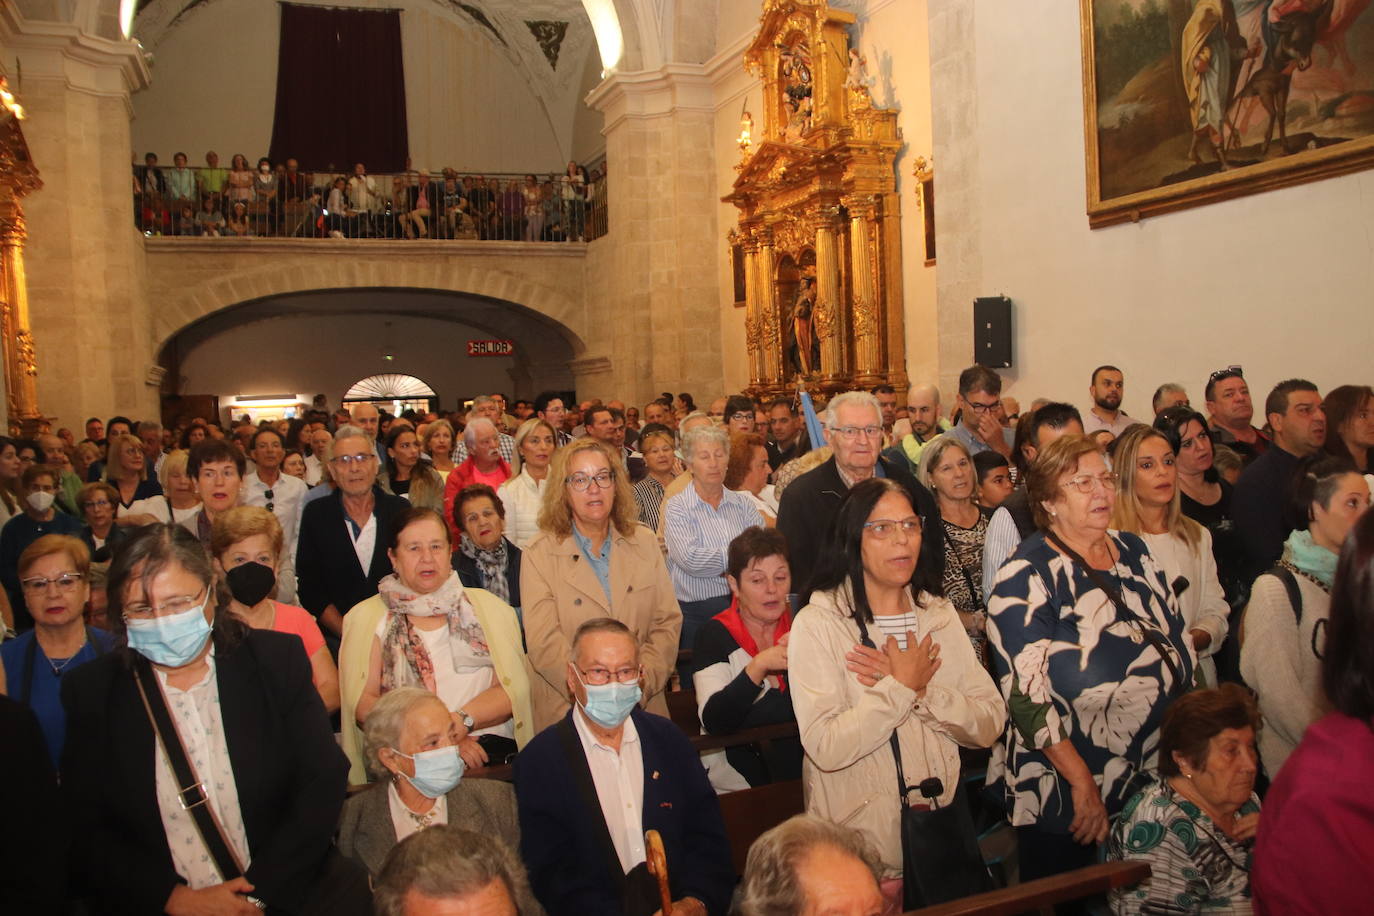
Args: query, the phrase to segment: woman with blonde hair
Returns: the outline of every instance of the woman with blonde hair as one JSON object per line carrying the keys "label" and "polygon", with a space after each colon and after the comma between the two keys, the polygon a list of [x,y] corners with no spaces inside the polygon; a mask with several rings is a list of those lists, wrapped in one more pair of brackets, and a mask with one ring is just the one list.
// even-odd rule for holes
{"label": "woman with blonde hair", "polygon": [[648,712],[668,716],[664,692],[676,662],[682,617],[655,534],[637,521],[637,509],[622,462],[595,439],[578,439],[554,453],[539,519],[540,530],[522,556],[521,595],[529,659],[536,675],[530,681],[536,732],[559,721],[570,709],[566,679],[573,635],[580,623],[596,617],[612,617],[626,624],[635,635],[644,671],[644,706]]}
{"label": "woman with blonde hair", "polygon": [[1112,463],[1118,477],[1118,493],[1110,523],[1114,529],[1138,534],[1145,542],[1176,599],[1189,638],[1198,656],[1201,675],[1207,686],[1217,686],[1216,666],[1212,658],[1228,634],[1229,607],[1219,580],[1209,531],[1182,513],[1175,454],[1165,434],[1141,423],[1127,428],[1117,440]]}
{"label": "woman with blonde hair", "polygon": [[453,426],[448,420],[440,419],[426,425],[421,437],[422,453],[428,456],[431,465],[445,483],[449,474],[456,466],[453,457],[455,438]]}
{"label": "woman with blonde hair", "polygon": [[138,500],[119,513],[116,524],[138,526],[156,522],[181,524],[201,509],[201,501],[188,472],[189,452],[178,449],[170,452],[165,456],[157,476],[162,487],[162,493],[150,498]]}
{"label": "woman with blonde hair", "polygon": [[519,427],[514,438],[514,459],[511,466],[512,475],[495,490],[508,518],[506,536],[517,548],[523,550],[538,532],[538,520],[553,454],[557,446],[556,433],[550,424],[538,418],[530,418]]}
{"label": "woman with blonde hair", "polygon": [[146,458],[141,441],[130,433],[111,437],[108,442],[105,468],[102,479],[110,483],[118,492],[120,506],[126,510],[136,501],[162,495],[162,488],[158,481],[148,478]]}

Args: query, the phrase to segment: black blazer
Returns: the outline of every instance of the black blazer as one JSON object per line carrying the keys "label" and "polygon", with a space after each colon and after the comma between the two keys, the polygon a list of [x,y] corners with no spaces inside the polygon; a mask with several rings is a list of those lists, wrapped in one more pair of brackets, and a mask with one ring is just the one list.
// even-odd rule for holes
{"label": "black blazer", "polygon": [[306,505],[302,514],[296,560],[298,596],[301,605],[317,617],[331,604],[343,615],[357,604],[377,594],[379,581],[393,571],[387,552],[391,534],[391,519],[410,506],[408,501],[374,486],[374,516],[377,521],[377,534],[368,575],[362,574],[346,524],[341,491],[336,490],[331,494]]}
{"label": "black blazer", "polygon": [[[647,916],[659,908],[655,887],[642,865],[624,874],[599,805],[587,761],[572,721],[575,710],[535,737],[515,759],[514,773],[520,825],[521,851],[535,895],[551,916],[625,913]],[[663,839],[674,900],[690,895],[703,901],[712,916],[725,916],[736,880],[718,800],[695,750],[673,722],[637,708],[631,714],[639,735],[644,777],[642,828],[658,830]]]}
{"label": "black blazer", "polygon": [[[6,913],[65,913],[65,868],[73,831],[57,815],[62,810],[57,781],[42,732],[35,714],[25,705],[0,694],[0,786],[5,787],[5,828],[0,830],[0,895]],[[11,673],[12,682],[18,673]]]}
{"label": "black blazer", "polygon": [[[216,671],[224,730],[252,860],[246,874],[256,896],[274,910],[297,914],[309,898],[328,851],[345,795],[348,764],[333,737],[328,718],[311,679],[311,666],[297,637],[272,631],[249,630],[243,641],[234,647],[216,646]],[[61,767],[63,793],[69,806],[70,834],[77,845],[70,858],[79,885],[92,899],[94,912],[114,914],[159,914],[180,877],[174,868],[156,797],[155,736],[137,690],[126,651],[118,651],[82,665],[63,678],[62,695],[68,718],[68,736]]]}
{"label": "black blazer", "polygon": [[[831,536],[831,525],[848,490],[837,470],[835,457],[796,478],[783,490],[776,525],[787,539],[793,591],[805,598],[810,592],[809,582],[818,567],[822,551]],[[878,462],[886,476],[901,484],[910,494],[914,508],[922,521],[922,562],[934,563],[937,580],[942,577],[944,565],[944,532],[938,507],[933,495],[905,468],[904,463],[879,456]],[[926,551],[933,552],[927,560]]]}
{"label": "black blazer", "polygon": [[[506,579],[510,597],[509,604],[515,608],[520,608],[520,575],[522,550],[506,539],[507,562]],[[461,550],[455,550],[452,555],[452,567],[456,571],[463,586],[470,588],[486,588],[476,561],[463,554]]]}

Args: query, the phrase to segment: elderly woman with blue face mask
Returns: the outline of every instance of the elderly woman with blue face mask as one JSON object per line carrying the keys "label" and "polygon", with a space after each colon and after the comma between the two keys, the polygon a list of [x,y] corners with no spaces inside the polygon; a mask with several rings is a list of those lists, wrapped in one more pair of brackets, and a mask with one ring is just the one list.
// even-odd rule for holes
{"label": "elderly woman with blue face mask", "polygon": [[368,911],[366,876],[329,852],[345,789],[346,761],[338,749],[298,637],[248,627],[228,610],[230,595],[219,585],[209,559],[195,536],[179,526],[151,525],[137,531],[123,544],[110,569],[108,619],[125,646],[80,667],[64,679],[62,694],[69,729],[61,769],[75,847],[69,860],[92,897],[91,911],[111,914],[309,912],[326,901],[332,913]]}
{"label": "elderly woman with blue face mask", "polygon": [[[341,818],[338,845],[343,854],[360,862],[375,879],[392,847],[411,835],[431,826],[449,824],[499,838],[512,848],[519,848],[519,832],[514,791],[509,783],[494,779],[464,778],[466,767],[458,752],[459,731],[442,700],[420,687],[400,687],[384,695],[373,708],[363,731],[368,769],[379,782],[346,801]],[[539,912],[533,899],[517,901],[522,913]]]}

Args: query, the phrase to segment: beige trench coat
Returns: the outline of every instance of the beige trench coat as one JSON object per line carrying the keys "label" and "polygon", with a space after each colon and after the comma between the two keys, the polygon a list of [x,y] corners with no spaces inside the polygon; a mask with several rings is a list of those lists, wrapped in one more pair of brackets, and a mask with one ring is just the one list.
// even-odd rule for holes
{"label": "beige trench coat", "polygon": [[[807,812],[861,830],[879,853],[887,876],[898,876],[902,870],[896,767],[889,741],[894,728],[898,731],[906,781],[913,786],[934,775],[944,783],[941,806],[952,801],[960,779],[959,746],[988,747],[1001,736],[1008,717],[1001,694],[977,658],[952,604],[947,599],[924,596],[928,606],[918,609],[918,641],[933,632],[943,662],[918,703],[915,692],[889,676],[866,689],[846,667],[845,654],[861,642],[858,626],[848,612],[848,586],[837,591],[812,594],[810,603],[796,615],[789,640],[789,683],[805,755],[803,773]],[[885,641],[876,624],[868,624],[870,637],[880,649]]]}
{"label": "beige trench coat", "polygon": [[647,711],[668,717],[667,703],[663,694],[676,663],[682,617],[655,534],[642,524],[628,537],[611,530],[610,581],[614,601],[610,603],[595,573],[571,536],[561,538],[544,531],[534,537],[522,555],[521,595],[528,656],[536,675],[531,679],[531,697],[536,733],[558,722],[570,708],[566,679],[573,634],[580,623],[596,617],[612,617],[626,624],[637,638],[645,677],[643,706]]}

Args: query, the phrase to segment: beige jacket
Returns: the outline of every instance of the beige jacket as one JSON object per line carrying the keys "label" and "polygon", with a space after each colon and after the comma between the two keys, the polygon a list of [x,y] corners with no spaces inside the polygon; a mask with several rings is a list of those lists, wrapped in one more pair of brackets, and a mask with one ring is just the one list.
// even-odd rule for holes
{"label": "beige jacket", "polygon": [[[1008,715],[1001,694],[978,659],[950,601],[926,596],[927,607],[918,610],[918,641],[931,632],[940,648],[941,665],[919,703],[914,692],[890,676],[866,689],[846,667],[845,654],[861,643],[859,628],[848,612],[849,588],[844,588],[811,595],[811,602],[796,615],[789,640],[789,682],[804,751],[803,778],[807,812],[861,830],[878,851],[888,876],[900,875],[902,864],[896,767],[889,741],[894,728],[898,731],[906,781],[913,786],[934,775],[944,783],[941,806],[952,801],[961,776],[958,746],[988,747],[1002,735]],[[868,624],[870,638],[881,648],[884,639],[876,624]]]}
{"label": "beige jacket", "polygon": [[637,637],[645,676],[643,705],[646,710],[666,717],[668,713],[664,692],[676,663],[682,616],[654,532],[639,524],[628,538],[612,530],[613,545],[610,554],[610,582],[615,601],[612,606],[589,562],[582,556],[575,539],[542,532],[531,540],[521,559],[521,595],[528,656],[535,673],[531,680],[531,698],[536,733],[559,721],[570,708],[566,678],[572,637],[578,625],[589,619],[606,616],[623,621]]}

